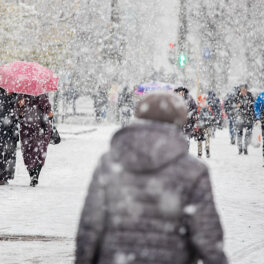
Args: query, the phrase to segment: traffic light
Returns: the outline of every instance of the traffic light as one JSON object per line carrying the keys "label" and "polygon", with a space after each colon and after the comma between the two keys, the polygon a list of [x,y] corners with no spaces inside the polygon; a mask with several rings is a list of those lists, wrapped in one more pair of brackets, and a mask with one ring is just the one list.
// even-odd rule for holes
{"label": "traffic light", "polygon": [[186,56],[183,54],[182,53],[179,57],[179,65],[181,68],[185,67],[186,63]]}
{"label": "traffic light", "polygon": [[175,44],[171,43],[168,45],[172,48],[170,49],[174,49],[175,48]]}

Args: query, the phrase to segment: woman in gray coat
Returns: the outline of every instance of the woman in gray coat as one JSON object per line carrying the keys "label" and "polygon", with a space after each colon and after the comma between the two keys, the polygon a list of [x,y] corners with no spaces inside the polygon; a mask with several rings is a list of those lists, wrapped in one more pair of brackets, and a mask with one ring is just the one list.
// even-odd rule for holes
{"label": "woman in gray coat", "polygon": [[205,165],[188,154],[188,147],[181,130],[186,120],[186,107],[182,98],[174,94],[152,94],[145,98],[137,107],[136,115],[140,121],[118,131],[112,139],[110,151],[103,156],[94,174],[84,206],[77,235],[76,264],[162,264],[186,264],[197,263],[200,259],[205,264],[226,264],[227,260],[223,251],[223,234],[218,215],[215,208],[208,171]]}

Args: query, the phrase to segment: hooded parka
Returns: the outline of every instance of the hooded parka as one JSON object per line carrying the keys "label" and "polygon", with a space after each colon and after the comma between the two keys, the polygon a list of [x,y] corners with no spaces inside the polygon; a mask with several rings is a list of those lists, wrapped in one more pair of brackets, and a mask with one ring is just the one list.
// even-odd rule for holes
{"label": "hooded parka", "polygon": [[82,213],[77,237],[76,264],[116,264],[120,263],[139,264],[186,264],[197,263],[202,259],[204,264],[226,264],[227,260],[223,251],[223,233],[215,207],[207,168],[204,164],[188,154],[188,146],[180,129],[176,125],[157,121],[141,120],[141,121],[120,130],[113,137],[110,151],[103,156],[93,176],[92,180]]}

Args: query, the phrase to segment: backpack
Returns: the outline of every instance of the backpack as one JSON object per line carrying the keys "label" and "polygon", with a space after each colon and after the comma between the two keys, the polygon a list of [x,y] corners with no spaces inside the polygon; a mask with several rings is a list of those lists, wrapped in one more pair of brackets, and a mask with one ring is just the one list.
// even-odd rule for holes
{"label": "backpack", "polygon": [[198,115],[197,125],[199,128],[200,129],[204,129],[209,127],[213,125],[214,121],[214,115],[212,111],[211,111],[209,107],[202,107],[199,112]]}
{"label": "backpack", "polygon": [[199,96],[198,98],[198,102],[197,117],[196,126],[200,129],[204,129],[209,127],[213,125],[215,119],[214,114],[211,107],[209,106],[208,105],[206,101],[206,96]]}

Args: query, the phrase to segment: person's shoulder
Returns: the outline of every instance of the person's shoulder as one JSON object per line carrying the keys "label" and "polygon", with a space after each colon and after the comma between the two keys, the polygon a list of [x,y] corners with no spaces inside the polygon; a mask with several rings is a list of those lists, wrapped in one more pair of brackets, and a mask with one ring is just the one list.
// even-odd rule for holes
{"label": "person's shoulder", "polygon": [[248,91],[247,93],[248,97],[253,98],[254,97],[252,93]]}
{"label": "person's shoulder", "polygon": [[196,103],[192,95],[188,94],[188,98],[191,102],[196,104]]}
{"label": "person's shoulder", "polygon": [[189,179],[195,180],[202,175],[203,175],[208,172],[208,167],[201,161],[197,158],[190,154],[186,154],[180,159],[179,160],[177,164],[178,168],[184,171],[186,176],[186,178],[191,178]]}
{"label": "person's shoulder", "polygon": [[106,177],[109,173],[110,162],[109,158],[109,154],[108,153],[104,153],[99,159],[96,166],[94,170],[93,177],[94,180],[100,182],[100,183],[104,183],[105,186],[107,177]]}
{"label": "person's shoulder", "polygon": [[110,165],[111,161],[110,157],[110,153],[108,152],[104,153],[100,158],[97,166],[100,170],[106,170]]}
{"label": "person's shoulder", "polygon": [[260,93],[257,97],[258,100],[264,100],[264,92]]}
{"label": "person's shoulder", "polygon": [[122,167],[118,162],[114,161],[112,157],[112,153],[110,151],[105,153],[104,153],[99,160],[97,167],[97,170],[99,170],[102,177],[107,178],[111,175],[116,172],[120,169],[121,171]]}

